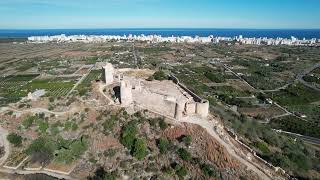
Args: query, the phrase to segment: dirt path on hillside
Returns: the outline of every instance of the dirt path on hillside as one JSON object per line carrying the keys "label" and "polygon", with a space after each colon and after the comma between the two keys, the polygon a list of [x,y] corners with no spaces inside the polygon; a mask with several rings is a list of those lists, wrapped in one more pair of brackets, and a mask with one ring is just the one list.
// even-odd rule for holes
{"label": "dirt path on hillside", "polygon": [[73,107],[66,111],[60,111],[62,112],[55,111],[51,111],[45,108],[32,108],[23,110],[19,110],[11,107],[3,107],[1,108],[0,109],[0,113],[2,113],[8,111],[12,111],[20,113],[44,113],[53,114],[58,116],[62,116],[68,113],[70,113],[78,111],[78,108],[77,107]]}
{"label": "dirt path on hillside", "polygon": [[196,124],[207,130],[207,132],[221,144],[227,151],[227,152],[237,160],[243,164],[247,166],[247,168],[258,174],[259,176],[260,177],[265,180],[271,180],[272,178],[264,172],[259,169],[251,162],[244,158],[240,156],[235,152],[240,150],[238,149],[240,148],[236,148],[234,145],[227,143],[222,139],[220,137],[214,130],[214,126],[215,127],[213,123],[207,120],[194,117],[190,117],[182,120],[179,122],[184,122],[194,124]]}
{"label": "dirt path on hillside", "polygon": [[5,151],[3,156],[0,159],[0,166],[4,164],[4,163],[7,159],[9,157],[10,151],[10,147],[9,143],[7,139],[8,131],[3,128],[0,125],[0,146],[3,146],[4,147],[4,151]]}

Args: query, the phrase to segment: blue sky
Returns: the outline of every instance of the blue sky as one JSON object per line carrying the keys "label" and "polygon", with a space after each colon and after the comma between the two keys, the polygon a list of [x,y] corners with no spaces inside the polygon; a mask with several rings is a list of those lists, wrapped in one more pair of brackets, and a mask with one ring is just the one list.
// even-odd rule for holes
{"label": "blue sky", "polygon": [[0,0],[0,29],[9,29],[68,28],[167,28],[271,28],[320,28],[320,0]]}

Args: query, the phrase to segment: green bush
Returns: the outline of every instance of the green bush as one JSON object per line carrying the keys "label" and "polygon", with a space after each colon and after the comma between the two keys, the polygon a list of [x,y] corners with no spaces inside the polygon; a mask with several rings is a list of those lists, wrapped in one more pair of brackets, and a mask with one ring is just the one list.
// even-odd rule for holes
{"label": "green bush", "polygon": [[164,119],[160,119],[159,124],[159,125],[162,130],[165,130],[168,126],[168,125],[165,121]]}
{"label": "green bush", "polygon": [[203,164],[201,167],[202,170],[205,176],[213,177],[216,176],[216,171],[214,167],[212,165],[208,164]]}
{"label": "green bush", "polygon": [[27,118],[22,121],[22,125],[26,128],[27,128],[31,127],[34,122],[36,119],[36,117],[34,116],[28,116]]}
{"label": "green bush", "polygon": [[54,100],[54,97],[49,97],[49,102],[54,102],[55,98]]}
{"label": "green bush", "polygon": [[110,172],[105,171],[103,167],[99,167],[101,168],[98,168],[94,174],[94,176],[88,178],[88,180],[115,180],[119,177],[118,176],[116,171]]}
{"label": "green bush", "polygon": [[115,120],[117,120],[117,116],[113,114],[109,119],[105,120],[104,124],[103,122],[104,131],[106,132],[113,131],[113,129],[115,126],[117,121]]}
{"label": "green bush", "polygon": [[49,127],[49,123],[47,121],[40,119],[37,121],[38,128],[41,133],[45,133],[46,131]]}
{"label": "green bush", "polygon": [[170,141],[165,138],[160,138],[162,139],[159,139],[158,143],[158,147],[161,154],[165,154],[167,152],[170,145]]}
{"label": "green bush", "polygon": [[188,136],[184,136],[182,139],[183,142],[188,146],[191,144],[192,140],[192,136],[190,135],[186,135]]}
{"label": "green bush", "polygon": [[87,145],[88,143],[86,138],[82,137],[81,139],[73,140],[67,140],[60,138],[58,141],[55,160],[61,163],[69,164],[71,163],[80,157],[87,149]]}
{"label": "green bush", "polygon": [[158,71],[154,73],[152,77],[153,77],[153,79],[161,81],[163,80],[167,80],[168,79],[168,75],[163,71]]}
{"label": "green bush", "polygon": [[151,125],[149,126],[156,127],[157,123],[156,124],[157,120],[158,119],[152,118],[150,119],[148,119],[149,124]]}
{"label": "green bush", "polygon": [[180,148],[179,150],[178,148],[178,154],[181,159],[186,161],[190,161],[192,158],[191,154],[185,149],[184,148]]}
{"label": "green bush", "polygon": [[179,179],[183,179],[187,174],[187,169],[185,167],[178,164],[175,166],[175,169],[176,173],[179,178]]}
{"label": "green bush", "polygon": [[22,143],[22,138],[21,136],[14,133],[10,133],[7,137],[7,140],[12,144],[15,146],[20,146]]}
{"label": "green bush", "polygon": [[270,153],[270,151],[267,144],[264,142],[260,142],[262,141],[255,143],[255,147],[257,147],[261,153],[265,155]]}
{"label": "green bush", "polygon": [[133,156],[137,158],[138,160],[142,160],[147,154],[147,148],[144,140],[142,139],[136,139],[134,143],[134,144],[132,152]]}
{"label": "green bush", "polygon": [[247,180],[249,179],[245,176],[240,176],[240,180]]}
{"label": "green bush", "polygon": [[39,137],[39,138],[33,141],[26,150],[26,153],[30,155],[31,155],[35,153],[45,153],[51,156],[50,157],[54,156],[53,155],[54,150],[55,151],[57,147],[56,148],[56,143],[50,138],[43,137]]}
{"label": "green bush", "polygon": [[72,125],[71,129],[73,130],[71,131],[76,131],[78,129],[78,125],[74,122]]}
{"label": "green bush", "polygon": [[135,121],[130,121],[123,127],[122,132],[120,137],[120,141],[124,146],[130,150],[134,144],[136,134],[138,133],[138,129]]}
{"label": "green bush", "polygon": [[67,121],[64,125],[64,130],[69,131],[70,130],[72,126],[72,122],[71,121]]}
{"label": "green bush", "polygon": [[104,152],[104,156],[109,157],[114,157],[116,155],[117,151],[116,149],[109,149]]}

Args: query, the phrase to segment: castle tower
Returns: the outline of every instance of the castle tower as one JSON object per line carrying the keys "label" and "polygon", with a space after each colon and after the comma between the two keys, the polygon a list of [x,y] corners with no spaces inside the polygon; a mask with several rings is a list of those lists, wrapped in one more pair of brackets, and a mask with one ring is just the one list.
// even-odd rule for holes
{"label": "castle tower", "polygon": [[175,109],[175,113],[174,118],[178,120],[181,120],[182,116],[183,118],[183,113],[185,105],[185,102],[181,101],[182,100],[177,100],[176,103]]}
{"label": "castle tower", "polygon": [[197,102],[196,107],[196,114],[200,115],[201,117],[206,118],[208,116],[209,110],[209,101],[205,100],[200,101],[202,102]]}
{"label": "castle tower", "polygon": [[103,78],[105,79],[103,79],[106,84],[108,85],[113,83],[114,81],[114,68],[112,64],[111,63],[107,63],[106,65],[102,67],[103,71]]}
{"label": "castle tower", "polygon": [[122,80],[120,84],[120,96],[121,104],[124,106],[128,106],[133,102],[132,95],[132,87],[130,83],[126,81]]}

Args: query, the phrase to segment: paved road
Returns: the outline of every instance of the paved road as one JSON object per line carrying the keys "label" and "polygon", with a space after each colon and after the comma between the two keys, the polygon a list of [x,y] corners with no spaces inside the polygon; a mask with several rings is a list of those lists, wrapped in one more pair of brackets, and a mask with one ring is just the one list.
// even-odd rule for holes
{"label": "paved road", "polygon": [[303,72],[297,75],[297,79],[304,85],[308,87],[317,91],[320,91],[320,89],[305,81],[304,81],[303,77],[310,73],[311,72],[315,69],[320,67],[320,63],[318,63],[313,66],[307,69]]}
{"label": "paved road", "polygon": [[283,133],[287,134],[292,135],[301,139],[307,142],[314,144],[320,145],[320,139],[313,137],[303,135],[299,134],[286,131],[273,129],[275,130],[275,131],[279,133]]}
{"label": "paved road", "polygon": [[293,84],[294,81],[292,81],[288,83],[281,87],[271,90],[260,90],[265,93],[270,92],[275,92],[286,89],[289,85]]}

